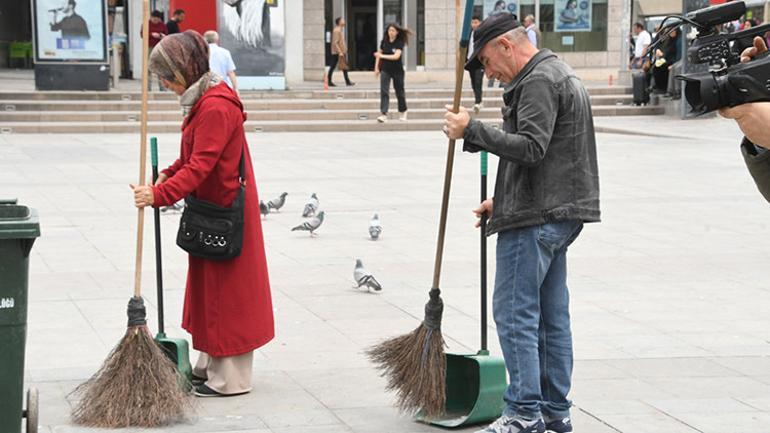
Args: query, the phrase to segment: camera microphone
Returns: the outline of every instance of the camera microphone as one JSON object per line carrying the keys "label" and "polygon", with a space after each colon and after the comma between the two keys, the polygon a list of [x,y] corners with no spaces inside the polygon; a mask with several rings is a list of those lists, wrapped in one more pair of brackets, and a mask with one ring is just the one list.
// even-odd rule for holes
{"label": "camera microphone", "polygon": [[687,14],[687,18],[697,23],[702,27],[706,28],[710,28],[729,21],[733,21],[738,19],[746,13],[746,4],[742,1],[735,1],[713,6],[698,10]]}

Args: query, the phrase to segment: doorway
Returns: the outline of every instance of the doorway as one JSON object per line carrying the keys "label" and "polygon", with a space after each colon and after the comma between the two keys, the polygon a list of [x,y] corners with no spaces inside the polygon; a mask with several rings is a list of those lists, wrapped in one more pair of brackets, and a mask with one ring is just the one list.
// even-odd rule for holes
{"label": "doorway", "polygon": [[373,55],[378,49],[377,20],[377,0],[348,0],[347,8],[348,26],[348,40],[350,63],[351,70],[366,70],[370,71],[374,69],[375,59]]}

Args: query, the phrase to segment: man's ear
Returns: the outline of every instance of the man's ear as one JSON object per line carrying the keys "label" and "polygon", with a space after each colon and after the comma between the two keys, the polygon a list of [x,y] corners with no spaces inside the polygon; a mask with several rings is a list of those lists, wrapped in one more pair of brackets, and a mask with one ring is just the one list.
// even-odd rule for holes
{"label": "man's ear", "polygon": [[495,42],[499,44],[500,49],[501,47],[507,56],[509,49],[510,51],[510,41],[503,37],[501,37]]}

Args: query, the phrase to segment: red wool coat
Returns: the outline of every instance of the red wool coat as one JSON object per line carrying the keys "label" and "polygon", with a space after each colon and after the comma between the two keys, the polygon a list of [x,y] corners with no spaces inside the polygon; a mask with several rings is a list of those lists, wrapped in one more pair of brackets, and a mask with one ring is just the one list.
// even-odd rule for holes
{"label": "red wool coat", "polygon": [[230,260],[215,261],[189,256],[189,262],[182,325],[192,336],[194,348],[215,357],[235,356],[251,351],[264,345],[274,337],[273,312],[256,185],[243,126],[246,117],[241,102],[228,86],[223,83],[208,90],[193,107],[182,125],[181,151],[179,159],[163,172],[169,176],[168,180],[153,189],[155,207],[167,206],[192,193],[195,197],[222,206],[231,206],[239,187],[238,174],[241,151],[245,152],[245,173],[246,189],[243,249],[240,256]]}

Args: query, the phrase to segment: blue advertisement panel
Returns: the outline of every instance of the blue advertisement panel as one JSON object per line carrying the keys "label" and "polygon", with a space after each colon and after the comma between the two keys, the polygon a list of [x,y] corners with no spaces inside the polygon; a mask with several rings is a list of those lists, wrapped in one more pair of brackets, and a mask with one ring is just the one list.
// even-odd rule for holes
{"label": "blue advertisement panel", "polygon": [[555,7],[555,23],[554,30],[557,32],[578,32],[582,31],[589,32],[592,30],[592,0],[555,0],[554,9]]}
{"label": "blue advertisement panel", "polygon": [[106,15],[105,0],[32,0],[33,13],[35,57],[35,63],[76,61],[85,62],[106,63],[107,59],[106,26]]}
{"label": "blue advertisement panel", "polygon": [[520,20],[521,18],[519,15],[519,0],[484,0],[484,9],[483,18],[487,18],[489,16],[501,13],[508,13],[515,14]]}

